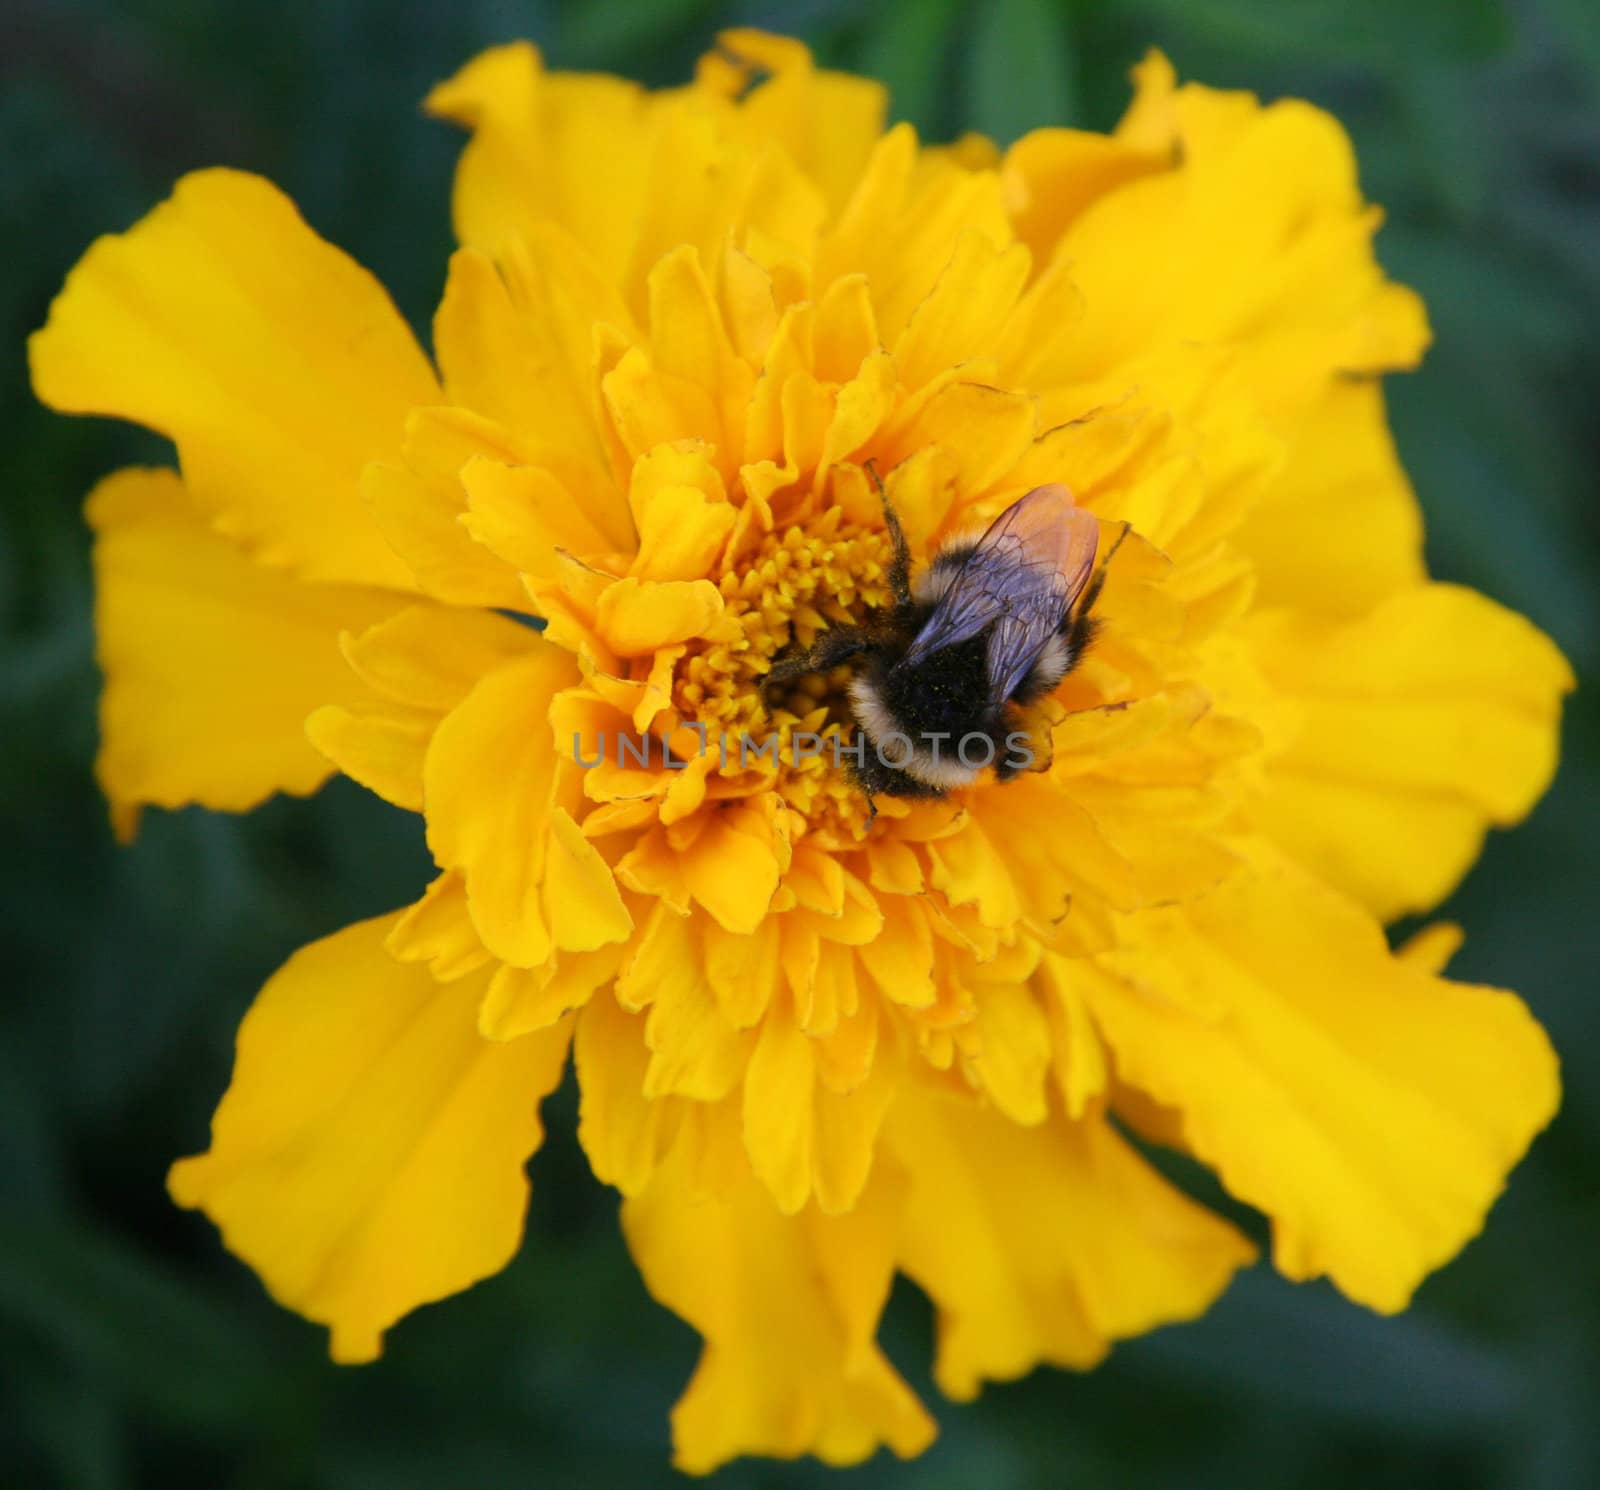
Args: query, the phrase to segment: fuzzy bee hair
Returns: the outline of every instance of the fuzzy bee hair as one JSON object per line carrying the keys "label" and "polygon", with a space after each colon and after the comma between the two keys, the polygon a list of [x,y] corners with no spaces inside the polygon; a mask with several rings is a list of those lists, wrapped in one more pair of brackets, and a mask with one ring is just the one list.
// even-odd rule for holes
{"label": "fuzzy bee hair", "polygon": [[1014,754],[1018,709],[1052,691],[1078,662],[1092,635],[1091,607],[1105,575],[1094,576],[1100,529],[1094,517],[1076,506],[1064,485],[1035,487],[979,533],[953,539],[939,550],[912,585],[908,549],[897,519],[885,497],[886,524],[895,550],[890,576],[895,601],[887,615],[870,624],[827,631],[808,652],[779,661],[769,673],[769,682],[854,661],[848,695],[862,744],[854,772],[867,794],[933,798],[972,783],[990,766],[1002,782],[1021,770]]}

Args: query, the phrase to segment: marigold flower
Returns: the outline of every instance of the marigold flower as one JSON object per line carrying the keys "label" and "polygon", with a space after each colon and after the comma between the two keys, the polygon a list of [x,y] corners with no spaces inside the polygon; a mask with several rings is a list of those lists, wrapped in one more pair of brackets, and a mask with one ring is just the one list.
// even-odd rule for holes
{"label": "marigold flower", "polygon": [[[923,148],[870,80],[816,70],[797,42],[737,31],[676,91],[545,72],[529,45],[491,50],[429,96],[428,108],[471,129],[454,192],[458,236],[428,359],[372,277],[312,232],[271,184],[230,170],[194,173],[143,222],[90,248],[31,344],[34,385],[56,409],[136,419],[174,439],[182,471],[123,470],[91,496],[104,693],[99,775],[124,836],[147,805],[245,810],[274,792],[310,793],[336,768],[424,820],[439,874],[414,905],[303,948],[268,983],[245,1021],[209,1151],[172,1169],[176,1201],[205,1211],[278,1299],[329,1327],[335,1359],[369,1360],[400,1316],[500,1269],[519,1242],[542,1099],[576,1060],[582,1143],[597,1176],[623,1193],[623,1228],[651,1292],[705,1336],[704,1356],[672,1419],[679,1464],[702,1472],[741,1452],[856,1460],[923,1449],[934,1424],[874,1341],[893,1274],[915,1279],[938,1310],[937,1384],[956,1399],[1044,1362],[1088,1368],[1118,1339],[1204,1311],[1253,1248],[1151,1168],[1124,1130],[1188,1151],[1272,1222],[1275,1266],[1388,1312],[1465,1243],[1559,1096],[1551,1047],[1515,995],[1443,980],[1448,928],[1390,952],[1382,923],[1438,904],[1473,861],[1487,826],[1519,820],[1551,779],[1567,663],[1526,620],[1424,572],[1417,507],[1388,437],[1379,374],[1414,364],[1428,339],[1419,299],[1381,275],[1345,134],[1311,106],[1182,86],[1153,54],[1114,133],[1042,129],[1011,147]],[[886,606],[889,546],[875,472],[920,561],[943,538],[1056,481],[1124,541],[1109,563],[1096,641],[1037,716],[1040,769],[929,800],[866,799],[830,756],[722,758],[721,744],[851,736],[843,673],[763,688],[775,655]]]}

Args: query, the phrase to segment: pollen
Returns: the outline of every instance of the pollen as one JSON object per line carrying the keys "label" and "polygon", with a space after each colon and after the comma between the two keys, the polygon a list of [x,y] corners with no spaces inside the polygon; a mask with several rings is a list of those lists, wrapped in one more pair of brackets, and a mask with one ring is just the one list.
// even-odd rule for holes
{"label": "pollen", "polygon": [[[770,757],[776,740],[776,789],[812,830],[832,829],[845,840],[856,838],[868,819],[867,805],[846,770],[838,769],[835,755],[852,741],[855,726],[844,695],[849,669],[795,678],[770,694],[763,681],[777,658],[793,649],[806,649],[831,626],[858,624],[891,602],[888,535],[845,519],[837,507],[767,534],[752,552],[729,565],[719,581],[725,609],[719,636],[692,645],[674,669],[673,704],[684,721],[705,725],[709,739],[727,738],[727,763],[717,770],[725,778],[744,774],[737,742],[742,738]],[[805,740],[797,758],[795,735],[821,737],[820,753],[807,755],[811,742]]]}

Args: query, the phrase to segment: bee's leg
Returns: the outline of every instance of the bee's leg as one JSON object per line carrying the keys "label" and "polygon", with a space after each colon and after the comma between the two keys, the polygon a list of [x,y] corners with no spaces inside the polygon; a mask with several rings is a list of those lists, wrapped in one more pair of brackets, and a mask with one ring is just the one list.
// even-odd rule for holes
{"label": "bee's leg", "polygon": [[871,649],[878,640],[876,635],[865,628],[843,626],[832,628],[817,639],[811,651],[815,671],[827,671]]}
{"label": "bee's leg", "polygon": [[1080,607],[1069,618],[1063,630],[1068,660],[1067,671],[1071,671],[1078,664],[1100,628],[1100,619],[1092,615],[1086,608]]}
{"label": "bee's leg", "polygon": [[1077,608],[1079,615],[1084,615],[1090,610],[1104,587],[1110,564],[1131,530],[1131,524],[1125,522],[1120,533],[1112,545],[1081,597]]}
{"label": "bee's leg", "polygon": [[1092,640],[1099,623],[1090,613],[1104,586],[1110,564],[1131,530],[1131,524],[1124,523],[1122,530],[1087,586],[1063,629],[1074,667]]}
{"label": "bee's leg", "polygon": [[809,673],[817,670],[812,661],[811,653],[807,651],[774,661],[763,679],[763,686],[767,686]]}
{"label": "bee's leg", "polygon": [[819,636],[810,649],[775,661],[763,680],[763,686],[784,681],[803,674],[826,672],[870,649],[877,638],[864,628],[842,626],[833,628]]}
{"label": "bee's leg", "polygon": [[884,511],[887,531],[891,541],[893,553],[888,575],[896,604],[901,607],[908,607],[913,603],[909,581],[910,569],[910,555],[903,529],[889,500],[883,483],[872,460],[868,459],[864,467],[876,486]]}

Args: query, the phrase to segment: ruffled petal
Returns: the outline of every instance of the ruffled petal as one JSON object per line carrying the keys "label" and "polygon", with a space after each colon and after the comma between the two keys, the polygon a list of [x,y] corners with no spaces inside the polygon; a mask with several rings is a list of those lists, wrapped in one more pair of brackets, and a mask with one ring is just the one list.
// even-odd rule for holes
{"label": "ruffled petal", "polygon": [[1261,615],[1250,632],[1265,675],[1299,708],[1301,726],[1271,767],[1255,820],[1308,866],[1386,919],[1432,907],[1451,891],[1476,858],[1487,826],[1516,823],[1546,790],[1558,761],[1561,696],[1575,685],[1571,669],[1555,645],[1530,622],[1473,591],[1434,583],[1398,592],[1362,619],[1342,624],[1284,612]]}
{"label": "ruffled petal", "polygon": [[641,1086],[645,1097],[684,1096],[703,1102],[715,1102],[729,1094],[745,1071],[752,1035],[732,1024],[721,1009],[705,971],[702,917],[681,915],[664,905],[656,906],[622,969],[615,990],[620,1005],[631,1011],[650,1006],[644,1036],[650,1055]]}
{"label": "ruffled petal", "polygon": [[833,1215],[853,1208],[868,1180],[880,1128],[893,1098],[896,1082],[881,1056],[871,1067],[870,1075],[844,1094],[831,1091],[823,1078],[823,1043],[800,1029],[788,999],[782,999],[764,1018],[745,1073],[742,1109],[744,1142],[752,1167],[783,1213],[791,1215],[803,1208],[815,1193],[820,1209]]}
{"label": "ruffled petal", "polygon": [[176,807],[195,802],[220,810],[243,811],[279,790],[302,795],[317,789],[333,768],[305,737],[306,716],[323,704],[361,699],[364,689],[338,652],[340,631],[370,626],[397,608],[401,597],[372,588],[302,583],[256,563],[202,522],[175,472],[131,468],[103,480],[89,499],[88,516],[95,533],[97,651],[106,682],[100,705],[101,743],[96,770],[120,834],[131,837],[142,804]]}
{"label": "ruffled petal", "polygon": [[706,580],[678,581],[641,580],[630,577],[616,582],[601,593],[596,620],[599,637],[620,657],[640,656],[691,638],[703,637],[722,614],[723,602],[715,586]]}
{"label": "ruffled petal", "polygon": [[35,389],[42,400],[63,411],[117,416],[148,425],[176,441],[186,484],[203,512],[268,563],[289,566],[311,579],[412,588],[413,576],[383,539],[361,499],[359,483],[366,462],[396,455],[409,407],[439,401],[438,388],[428,363],[386,293],[363,268],[309,230],[289,199],[264,179],[218,168],[186,176],[170,199],[125,234],[101,238],[73,271],[29,349]]}
{"label": "ruffled petal", "polygon": [[1184,1145],[1216,1170],[1231,1192],[1274,1218],[1274,1262],[1291,1279],[1327,1276],[1351,1298],[1385,1313],[1403,1309],[1420,1280],[1476,1234],[1507,1173],[1558,1105],[1557,1069],[1548,1041],[1520,1001],[1507,992],[1444,982],[1416,962],[1393,957],[1371,916],[1261,847],[1251,868],[1191,907],[1147,912],[1126,923],[1124,948],[1080,966],[1094,1019],[1113,1048],[1118,1075],[1162,1105],[1181,1112]]}
{"label": "ruffled petal", "polygon": [[386,541],[406,563],[422,592],[457,605],[527,610],[527,593],[516,570],[468,531],[462,520],[467,501],[458,473],[475,456],[487,453],[502,460],[520,458],[511,436],[490,421],[459,408],[417,408],[407,416],[400,463],[373,461],[362,472],[361,494]]}
{"label": "ruffled petal", "polygon": [[451,204],[459,241],[496,255],[543,218],[553,218],[582,242],[615,283],[629,257],[648,168],[646,123],[650,107],[643,89],[619,79],[594,75],[546,75],[538,51],[525,41],[486,50],[427,96],[426,109],[473,131],[457,170]]}
{"label": "ruffled petal", "polygon": [[439,985],[425,968],[395,962],[383,946],[398,916],[356,924],[300,951],[266,984],[240,1029],[234,1077],[213,1121],[211,1149],[173,1165],[169,1186],[178,1204],[204,1210],[218,1226],[228,1247],[254,1268],[277,1299],[330,1329],[333,1359],[356,1363],[379,1355],[382,1333],[413,1308],[455,1292],[503,1268],[518,1244],[529,1194],[523,1167],[543,1139],[537,1104],[560,1080],[570,1032],[567,1024],[508,1044],[485,1041],[477,1031],[477,1008],[486,973]]}
{"label": "ruffled petal", "polygon": [[550,709],[558,691],[577,682],[577,668],[568,654],[539,640],[525,656],[486,674],[436,729],[423,767],[429,844],[439,865],[464,873],[469,911],[486,945],[505,961],[524,968],[540,968],[556,949],[587,951],[624,938],[632,925],[608,866],[575,826],[571,814],[580,804],[579,766],[559,748],[552,736]]}
{"label": "ruffled petal", "polygon": [[383,704],[348,708],[330,704],[315,711],[305,722],[306,739],[345,774],[387,801],[408,811],[420,813],[423,807],[423,768],[427,748],[437,721],[437,715]]}
{"label": "ruffled petal", "polygon": [[755,129],[780,142],[793,160],[821,187],[831,208],[838,209],[854,187],[881,132],[888,105],[887,89],[877,80],[814,68],[809,50],[799,41],[750,28],[735,28],[718,33],[718,48],[701,59],[696,83],[742,101],[743,112]]}
{"label": "ruffled petal", "polygon": [[639,1193],[648,1183],[672,1133],[682,1105],[670,1098],[649,1099],[643,1094],[650,1057],[645,1037],[645,1015],[625,1009],[610,992],[602,991],[585,1005],[577,1017],[574,1050],[580,1093],[578,1137],[596,1178],[630,1196]]}
{"label": "ruffled petal", "polygon": [[1084,1369],[1103,1358],[1112,1341],[1201,1314],[1254,1253],[1246,1238],[1166,1183],[1099,1115],[1074,1122],[1055,1113],[1042,1125],[1026,1129],[965,1098],[907,1087],[891,1112],[886,1142],[911,1183],[898,1245],[899,1265],[932,1296],[940,1318],[935,1377],[943,1391],[959,1400],[974,1397],[985,1379],[1012,1379],[1045,1362]]}
{"label": "ruffled petal", "polygon": [[643,1193],[624,1202],[623,1223],[631,1251],[653,1296],[697,1328],[706,1342],[696,1373],[672,1414],[675,1464],[689,1473],[706,1473],[741,1453],[793,1458],[808,1452],[834,1465],[858,1464],[884,1443],[904,1458],[922,1452],[934,1435],[934,1423],[873,1341],[892,1276],[899,1196],[890,1184],[875,1186],[850,1215],[783,1217],[763,1187],[748,1176],[730,1181],[724,1193],[696,1194],[692,1141],[680,1140]]}
{"label": "ruffled petal", "polygon": [[546,468],[569,489],[584,492],[582,519],[567,496],[547,516],[606,534],[603,548],[622,550],[631,538],[620,492],[615,489],[609,455],[598,425],[592,326],[596,314],[604,320],[605,307],[587,305],[575,310],[570,302],[584,300],[583,289],[569,284],[555,268],[520,245],[497,263],[473,248],[455,253],[433,328],[440,370],[448,396],[507,432],[516,445],[519,462]]}
{"label": "ruffled petal", "polygon": [[487,965],[492,959],[473,926],[466,905],[464,881],[459,873],[452,871],[438,876],[429,886],[420,900],[400,914],[386,942],[386,949],[397,961],[425,963],[438,981],[451,981]]}
{"label": "ruffled petal", "polygon": [[1232,343],[1251,386],[1269,409],[1286,417],[1320,393],[1330,372],[1376,372],[1414,365],[1430,336],[1421,303],[1409,290],[1385,282],[1370,245],[1379,218],[1361,202],[1349,139],[1333,117],[1296,99],[1261,107],[1252,96],[1189,85],[1170,93],[1170,68],[1148,73],[1139,104],[1149,128],[1124,136],[1174,152],[1174,168],[1136,181],[1098,200],[1069,226],[1061,242],[1087,306],[1073,339],[1079,377],[1098,377],[1162,344],[1187,341]]}

